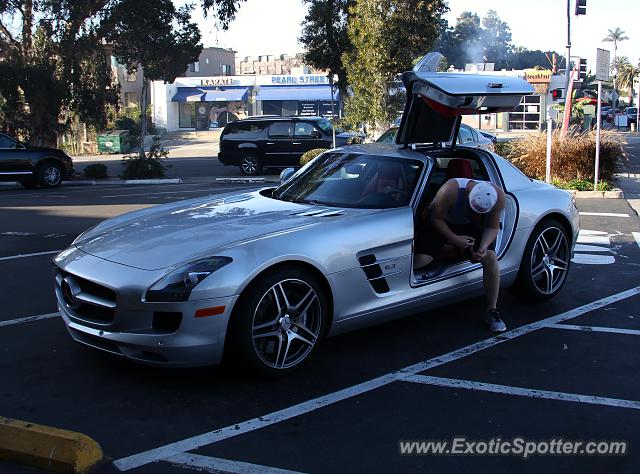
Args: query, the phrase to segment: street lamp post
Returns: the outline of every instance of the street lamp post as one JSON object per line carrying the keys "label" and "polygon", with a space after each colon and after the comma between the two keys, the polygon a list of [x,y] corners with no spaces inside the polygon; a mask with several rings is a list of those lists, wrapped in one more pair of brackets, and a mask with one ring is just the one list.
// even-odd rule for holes
{"label": "street lamp post", "polygon": [[330,86],[331,96],[331,113],[332,135],[332,148],[336,148],[335,125],[334,99],[334,87],[333,74],[329,71],[328,77]]}

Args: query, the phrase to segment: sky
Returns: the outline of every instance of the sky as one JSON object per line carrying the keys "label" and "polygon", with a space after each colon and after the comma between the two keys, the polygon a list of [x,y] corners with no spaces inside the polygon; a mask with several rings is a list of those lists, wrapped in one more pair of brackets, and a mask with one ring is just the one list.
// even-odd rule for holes
{"label": "sky", "polygon": [[[205,19],[200,10],[196,8],[194,18],[200,26],[204,45],[230,47],[237,51],[238,58],[263,54],[294,54],[305,49],[297,40],[300,33],[300,25],[306,13],[306,7],[301,0],[248,0],[241,7],[237,17],[226,33],[217,29],[212,19]],[[501,19],[507,22],[511,29],[513,44],[531,49],[555,50],[564,54],[566,50],[566,0],[538,0],[534,2],[519,0],[449,0],[450,12],[444,15],[450,25],[455,23],[457,17],[465,10],[476,12],[482,17],[490,9],[496,10]],[[600,41],[607,35],[607,29],[621,28],[630,39],[619,44],[618,54],[626,56],[636,65],[640,59],[640,0],[587,0],[587,15],[576,17],[573,13],[576,0],[571,0],[572,56],[587,57],[590,70],[594,63],[597,48],[609,49],[613,59],[613,44]],[[175,0],[175,4],[184,4],[187,0]]]}

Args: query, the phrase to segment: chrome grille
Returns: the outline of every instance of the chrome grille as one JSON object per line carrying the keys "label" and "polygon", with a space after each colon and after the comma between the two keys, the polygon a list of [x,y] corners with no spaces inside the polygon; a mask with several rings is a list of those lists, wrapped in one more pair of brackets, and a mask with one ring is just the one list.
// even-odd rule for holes
{"label": "chrome grille", "polygon": [[116,294],[113,290],[93,282],[61,270],[58,270],[56,274],[56,284],[59,291],[62,301],[71,313],[80,318],[101,323],[111,323],[115,317],[116,299]]}

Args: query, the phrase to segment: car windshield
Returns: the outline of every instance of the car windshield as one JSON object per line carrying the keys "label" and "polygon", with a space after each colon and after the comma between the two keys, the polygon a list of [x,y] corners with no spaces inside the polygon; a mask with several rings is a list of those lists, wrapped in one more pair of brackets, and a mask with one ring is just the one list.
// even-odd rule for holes
{"label": "car windshield", "polygon": [[[323,119],[319,121],[318,120],[317,124],[321,129],[321,130],[327,134],[331,134],[332,132],[332,125],[330,120],[326,119]],[[335,128],[336,133],[343,133],[344,131],[345,130],[341,129],[338,125]]]}
{"label": "car windshield", "polygon": [[410,202],[423,168],[423,163],[415,160],[384,156],[375,156],[357,153],[329,152],[321,155],[299,171],[295,176],[274,191],[273,197],[281,200],[300,203],[307,203],[327,206],[382,209],[407,206]]}
{"label": "car windshield", "polygon": [[376,141],[376,142],[381,143],[393,143],[397,132],[398,131],[398,127],[392,127],[381,135]]}

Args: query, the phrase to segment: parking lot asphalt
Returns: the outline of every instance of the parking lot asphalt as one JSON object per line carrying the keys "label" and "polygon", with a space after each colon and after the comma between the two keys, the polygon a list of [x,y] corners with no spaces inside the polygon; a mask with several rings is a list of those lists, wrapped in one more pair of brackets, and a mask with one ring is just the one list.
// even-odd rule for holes
{"label": "parking lot asphalt", "polygon": [[[640,266],[640,221],[625,200],[579,200],[582,230],[567,283],[557,298],[542,304],[524,303],[503,290],[499,304],[509,331],[496,337],[485,329],[483,299],[451,302],[448,306],[325,341],[316,358],[302,370],[284,379],[262,380],[225,366],[172,370],[141,366],[74,344],[56,313],[50,259],[85,229],[108,217],[146,206],[210,194],[253,188],[249,185],[191,183],[171,186],[106,186],[83,188],[62,187],[53,191],[0,189],[0,374],[0,415],[85,433],[99,442],[109,459],[98,472],[171,473],[200,469],[212,472],[457,472],[538,472],[543,471],[634,472],[640,460],[640,382],[637,377],[640,329],[638,274]],[[455,436],[478,439],[523,437],[529,439],[626,440],[629,444],[626,456],[535,456],[528,460],[517,456],[400,455],[400,440],[448,440]],[[26,468],[0,463],[0,472],[34,472]]]}

